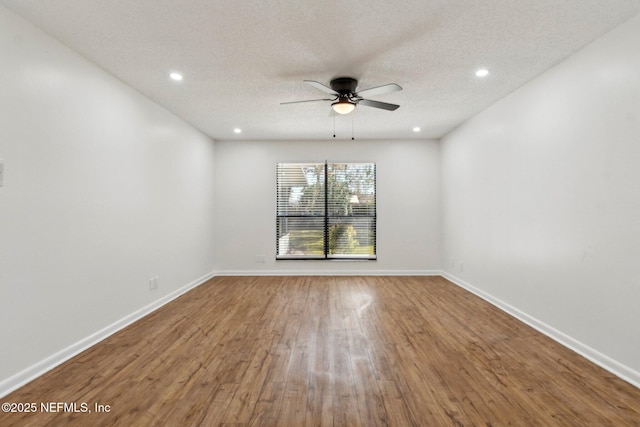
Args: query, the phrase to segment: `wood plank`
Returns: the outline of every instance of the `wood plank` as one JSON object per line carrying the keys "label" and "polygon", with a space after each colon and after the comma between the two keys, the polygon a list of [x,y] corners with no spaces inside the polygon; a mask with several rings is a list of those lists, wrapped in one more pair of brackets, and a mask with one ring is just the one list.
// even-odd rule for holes
{"label": "wood plank", "polygon": [[381,392],[382,399],[387,416],[389,421],[389,425],[394,426],[417,426],[427,422],[427,420],[422,420],[422,423],[415,419],[415,416],[409,408],[404,397],[394,381],[383,380],[378,382]]}

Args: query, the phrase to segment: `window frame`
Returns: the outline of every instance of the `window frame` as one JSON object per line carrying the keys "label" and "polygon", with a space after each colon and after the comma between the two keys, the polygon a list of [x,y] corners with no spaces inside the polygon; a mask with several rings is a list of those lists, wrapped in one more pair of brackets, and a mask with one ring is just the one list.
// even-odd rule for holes
{"label": "window frame", "polygon": [[[336,260],[373,261],[377,260],[377,164],[373,162],[280,162],[276,164],[276,260]],[[330,174],[336,172],[335,166],[343,166],[345,171],[351,167],[363,167],[371,176],[367,176],[373,183],[369,189],[371,197],[365,210],[368,214],[356,214],[340,215],[331,212],[329,207],[334,207],[331,203],[331,195],[328,183],[330,179],[337,179]],[[290,186],[285,197],[282,193],[282,188],[288,188],[280,183],[281,168],[291,168],[300,167],[305,180],[305,189],[309,184],[308,176],[302,168],[306,165],[316,168],[322,166],[322,176],[318,178],[324,187],[319,191],[324,193],[323,198],[323,208],[321,214],[291,214],[280,211],[283,206],[288,210],[290,206],[291,192],[294,186]],[[322,245],[322,254],[315,253],[293,255],[289,253],[288,239],[286,243],[287,248],[285,254],[279,254],[283,245],[281,239],[290,235],[281,233],[283,219],[285,224],[284,228],[288,228],[288,219],[317,221],[321,221]],[[354,223],[360,229],[368,234],[366,241],[371,250],[366,253],[331,253],[330,241],[332,227],[345,223],[339,222],[340,218],[349,218],[352,231]],[[358,223],[358,219],[364,219],[366,224],[364,228]],[[349,202],[350,209],[353,209],[352,202]],[[287,170],[283,169],[282,174],[286,174]],[[358,246],[361,239],[353,239],[358,241]],[[286,202],[282,201],[286,197]]]}

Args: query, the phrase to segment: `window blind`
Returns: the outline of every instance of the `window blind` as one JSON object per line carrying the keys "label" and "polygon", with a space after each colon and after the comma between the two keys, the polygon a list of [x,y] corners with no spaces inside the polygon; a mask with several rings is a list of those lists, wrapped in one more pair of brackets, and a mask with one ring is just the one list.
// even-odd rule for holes
{"label": "window blind", "polygon": [[376,259],[376,167],[374,163],[281,163],[277,164],[276,179],[276,255],[277,259]]}

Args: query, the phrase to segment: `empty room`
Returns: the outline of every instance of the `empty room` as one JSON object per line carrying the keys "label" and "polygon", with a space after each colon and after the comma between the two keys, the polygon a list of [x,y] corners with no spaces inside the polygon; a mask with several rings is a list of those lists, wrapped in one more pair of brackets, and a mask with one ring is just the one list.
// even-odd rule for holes
{"label": "empty room", "polygon": [[123,0],[0,0],[0,426],[640,426],[640,167],[640,0],[335,1]]}

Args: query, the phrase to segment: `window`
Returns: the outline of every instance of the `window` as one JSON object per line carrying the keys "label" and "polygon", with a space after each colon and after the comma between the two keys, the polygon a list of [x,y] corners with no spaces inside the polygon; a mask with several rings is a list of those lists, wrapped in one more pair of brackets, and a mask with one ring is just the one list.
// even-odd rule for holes
{"label": "window", "polygon": [[276,227],[276,259],[376,259],[376,166],[372,163],[281,163],[277,164]]}

